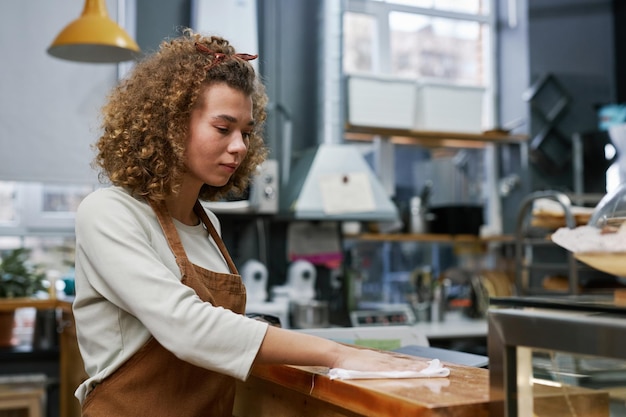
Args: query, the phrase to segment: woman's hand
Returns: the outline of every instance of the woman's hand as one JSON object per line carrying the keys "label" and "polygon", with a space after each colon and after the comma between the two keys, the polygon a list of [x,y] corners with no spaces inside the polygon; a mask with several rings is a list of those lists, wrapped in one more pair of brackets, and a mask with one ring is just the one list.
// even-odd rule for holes
{"label": "woman's hand", "polygon": [[312,366],[325,366],[331,368],[339,368],[362,371],[396,371],[400,370],[415,371],[420,371],[428,366],[426,361],[406,356],[402,356],[389,352],[383,352],[349,346],[325,339],[285,329],[270,326],[258,353],[256,363],[267,363]]}
{"label": "woman's hand", "polygon": [[381,352],[368,349],[355,348],[341,345],[337,359],[330,368],[341,368],[350,370],[365,371],[420,371],[426,368],[429,364],[424,360],[420,360],[412,357],[396,355],[391,352]]}

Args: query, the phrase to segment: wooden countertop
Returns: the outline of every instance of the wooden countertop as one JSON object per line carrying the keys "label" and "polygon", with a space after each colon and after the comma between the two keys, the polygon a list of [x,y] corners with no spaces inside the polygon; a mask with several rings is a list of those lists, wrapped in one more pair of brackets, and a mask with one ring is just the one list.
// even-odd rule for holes
{"label": "wooden countertop", "polygon": [[[488,370],[445,363],[451,370],[449,377],[402,379],[359,380],[330,380],[327,374],[328,369],[321,367],[305,367],[260,365],[255,367],[248,381],[238,385],[238,393],[234,415],[241,417],[249,416],[290,415],[290,411],[301,410],[295,415],[304,416],[359,416],[363,415],[387,417],[410,416],[438,416],[475,417],[488,416],[489,398]],[[390,355],[401,355],[389,352]]]}
{"label": "wooden countertop", "polygon": [[[251,375],[246,382],[238,382],[233,416],[244,417],[296,416],[301,417],[357,417],[361,416],[392,417],[405,416],[430,417],[500,417],[505,415],[505,408],[500,398],[490,403],[489,384],[489,370],[443,362],[452,371],[448,377],[404,379],[356,380],[330,380],[327,374],[328,369],[321,367],[304,367],[273,365],[259,365],[254,367]],[[571,408],[578,410],[578,415],[589,417],[609,417],[609,396],[607,391],[568,386],[567,389],[537,383],[532,386],[533,415],[539,417],[571,417]],[[400,354],[389,352],[390,356]]]}
{"label": "wooden countertop", "polygon": [[[348,417],[367,416],[390,417],[406,416],[427,417],[498,417],[505,414],[500,400],[490,404],[489,394],[489,371],[485,369],[452,364],[443,362],[452,371],[448,377],[404,379],[356,380],[330,380],[325,367],[303,367],[279,365],[256,365],[246,382],[237,382],[237,393],[233,415],[237,417],[287,416],[310,417]],[[533,388],[534,404],[533,414],[539,417],[559,417],[571,416],[570,408],[574,403],[580,414],[589,417],[609,417],[609,397],[607,391],[597,391],[568,386],[567,396],[563,397],[563,389],[535,384]],[[76,367],[80,360],[72,324],[61,333],[61,369],[62,415],[80,415],[80,408],[73,395],[74,389],[83,378],[82,367]],[[65,319],[71,319],[71,299],[36,300],[32,299],[1,299],[0,311],[24,307],[34,307],[42,309],[59,308],[63,310]],[[399,353],[387,352],[395,356],[406,356]],[[77,375],[68,376],[71,371]]]}

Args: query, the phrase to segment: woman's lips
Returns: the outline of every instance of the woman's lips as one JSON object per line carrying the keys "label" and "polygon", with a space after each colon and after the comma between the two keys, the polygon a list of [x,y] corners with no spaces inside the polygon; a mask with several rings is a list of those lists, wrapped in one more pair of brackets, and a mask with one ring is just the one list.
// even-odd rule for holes
{"label": "woman's lips", "polygon": [[223,166],[227,171],[231,173],[231,174],[235,172],[238,167],[238,164],[222,164],[222,168]]}

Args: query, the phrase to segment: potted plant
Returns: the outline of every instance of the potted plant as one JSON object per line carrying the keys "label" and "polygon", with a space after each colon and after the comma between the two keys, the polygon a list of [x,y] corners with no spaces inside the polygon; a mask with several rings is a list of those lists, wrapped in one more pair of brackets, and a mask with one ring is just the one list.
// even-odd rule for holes
{"label": "potted plant", "polygon": [[[18,248],[4,252],[0,258],[0,303],[5,299],[9,298],[30,297],[34,296],[39,291],[46,290],[45,283],[45,273],[36,265],[29,261],[30,250],[23,248]],[[0,311],[0,346],[7,346],[11,345],[11,341],[14,323],[14,311]]]}

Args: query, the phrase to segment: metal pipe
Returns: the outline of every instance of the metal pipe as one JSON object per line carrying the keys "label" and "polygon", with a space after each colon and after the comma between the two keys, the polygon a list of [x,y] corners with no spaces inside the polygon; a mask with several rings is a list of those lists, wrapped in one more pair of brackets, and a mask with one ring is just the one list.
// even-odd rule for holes
{"label": "metal pipe", "polygon": [[320,116],[318,122],[318,144],[337,144],[343,142],[343,128],[342,65],[341,56],[342,58],[343,0],[323,0],[319,21],[320,27],[319,34],[320,38],[319,81],[318,107]]}

